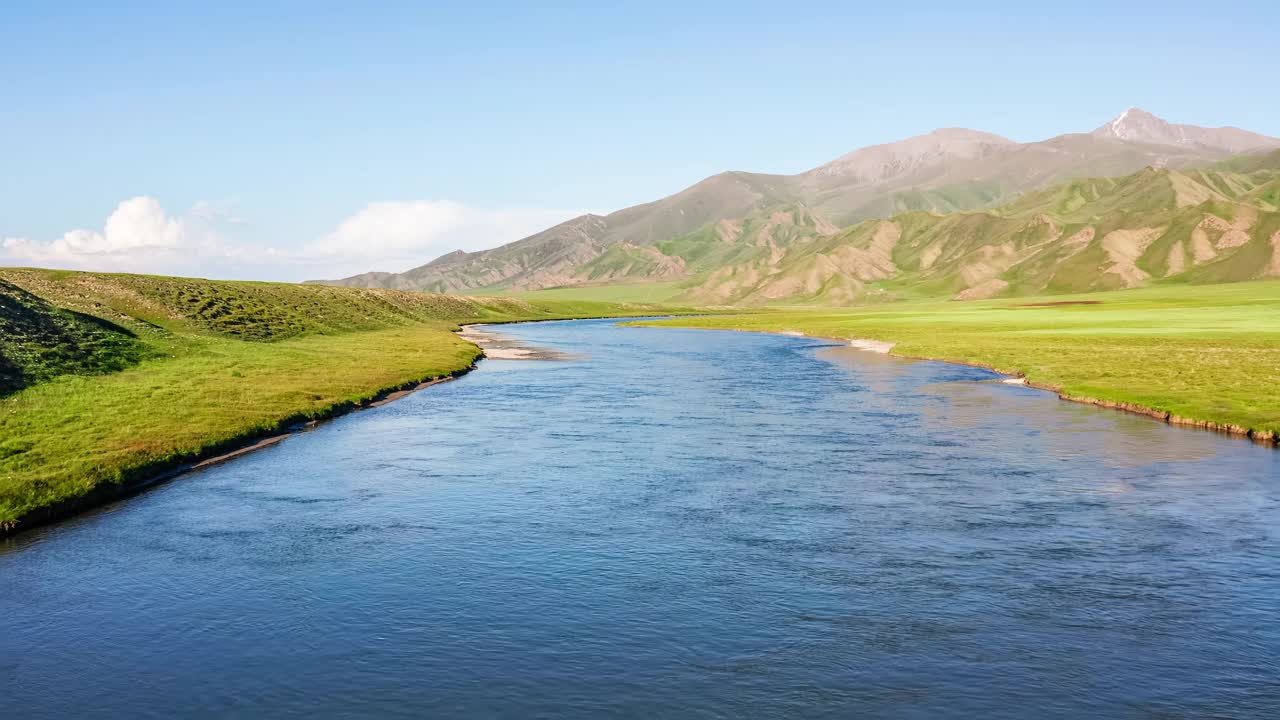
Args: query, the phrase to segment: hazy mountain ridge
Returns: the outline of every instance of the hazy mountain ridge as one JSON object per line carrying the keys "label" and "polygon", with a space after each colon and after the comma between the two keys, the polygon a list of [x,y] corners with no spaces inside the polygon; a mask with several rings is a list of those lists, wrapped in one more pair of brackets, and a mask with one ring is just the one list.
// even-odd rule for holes
{"label": "hazy mountain ridge", "polygon": [[831,162],[804,173],[804,177],[820,181],[825,178],[851,179],[874,183],[914,171],[959,160],[972,160],[987,157],[1017,143],[1001,136],[962,128],[943,128],[927,134],[892,143],[871,146],[853,151]]}
{"label": "hazy mountain ridge", "polygon": [[1233,127],[1205,128],[1196,126],[1171,123],[1138,108],[1130,108],[1116,118],[1092,132],[1093,136],[1124,141],[1163,145],[1197,146],[1223,150],[1232,153],[1242,153],[1259,148],[1280,147],[1280,140]]}
{"label": "hazy mountain ridge", "polygon": [[[1280,140],[1232,128],[1208,129],[1170,123],[1132,108],[1091,133],[1064,135],[1034,143],[1018,143],[993,134],[963,129],[945,129],[893,143],[860,149],[793,177],[732,171],[713,176],[671,196],[602,216],[585,215],[500,248],[470,253],[454,252],[403,273],[368,273],[324,284],[447,292],[483,289],[523,290],[597,283],[700,279],[749,262],[761,262],[765,245],[791,244],[797,236],[818,237],[820,225],[845,227],[870,218],[885,218],[913,211],[946,214],[1004,205],[1027,193],[1077,178],[1127,175],[1145,167],[1189,168],[1221,161],[1241,152],[1280,148]],[[751,229],[772,213],[801,211],[805,218],[795,223],[778,220],[768,231],[768,243],[725,231],[724,221]],[[832,300],[856,293],[851,285],[844,292],[817,293]]]}

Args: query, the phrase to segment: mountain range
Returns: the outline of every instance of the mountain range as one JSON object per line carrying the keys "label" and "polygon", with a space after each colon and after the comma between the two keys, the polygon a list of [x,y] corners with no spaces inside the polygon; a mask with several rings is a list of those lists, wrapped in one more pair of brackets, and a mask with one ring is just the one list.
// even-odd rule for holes
{"label": "mountain range", "polygon": [[1158,279],[1225,280],[1280,274],[1280,235],[1276,220],[1280,151],[1280,140],[1235,128],[1208,128],[1170,123],[1135,107],[1090,132],[1024,144],[972,129],[943,129],[894,143],[861,148],[797,176],[726,171],[673,195],[606,215],[584,215],[515,242],[480,252],[455,251],[404,273],[372,272],[322,284],[443,292],[523,291],[554,287],[679,280],[685,300],[731,304],[790,302],[852,303],[883,297],[942,295],[964,299],[1000,295],[1129,287]]}

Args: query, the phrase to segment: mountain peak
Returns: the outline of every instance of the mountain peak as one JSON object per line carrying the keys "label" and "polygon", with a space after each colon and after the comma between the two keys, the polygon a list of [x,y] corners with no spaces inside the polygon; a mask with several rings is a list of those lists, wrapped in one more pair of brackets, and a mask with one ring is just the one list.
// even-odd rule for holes
{"label": "mountain peak", "polygon": [[[999,144],[1013,144],[1013,141],[995,134],[967,128],[955,127],[944,127],[936,129],[916,138],[935,138],[961,141],[970,140]],[[908,138],[909,141],[915,138]]]}
{"label": "mountain peak", "polygon": [[1117,128],[1139,127],[1143,126],[1174,127],[1173,124],[1158,116],[1139,107],[1134,106],[1125,110],[1112,120],[1110,125]]}
{"label": "mountain peak", "polygon": [[1013,141],[998,135],[964,128],[940,128],[929,133],[886,144],[876,145],[856,150],[809,172],[821,176],[858,177],[868,181],[881,180],[917,170],[942,164],[950,160],[969,159],[988,155],[997,147],[1016,145]]}
{"label": "mountain peak", "polygon": [[1181,146],[1198,146],[1230,153],[1246,152],[1280,146],[1280,140],[1231,127],[1211,128],[1171,123],[1141,108],[1131,107],[1091,133],[1093,136],[1122,141],[1158,145]]}
{"label": "mountain peak", "polygon": [[1096,136],[1128,141],[1178,145],[1191,143],[1183,126],[1174,125],[1151,113],[1137,107],[1128,108],[1110,121],[1092,132]]}
{"label": "mountain peak", "polygon": [[424,267],[437,267],[454,263],[467,257],[470,254],[460,249],[458,249],[449,253],[442,255],[427,263]]}

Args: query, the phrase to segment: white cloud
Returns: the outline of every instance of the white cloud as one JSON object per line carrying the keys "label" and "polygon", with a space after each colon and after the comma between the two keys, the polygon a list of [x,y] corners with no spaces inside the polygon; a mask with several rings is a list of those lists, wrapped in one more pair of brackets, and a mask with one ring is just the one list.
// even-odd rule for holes
{"label": "white cloud", "polygon": [[485,209],[446,200],[373,202],[345,220],[332,232],[304,246],[304,256],[331,264],[340,263],[367,269],[406,269],[457,249],[472,251],[493,247],[525,237],[581,214],[586,211],[541,209],[537,208]]}
{"label": "white cloud", "polygon": [[218,215],[207,203],[201,203],[181,217],[169,216],[156,198],[141,196],[122,201],[106,220],[102,230],[74,229],[49,242],[39,242],[24,238],[7,238],[0,242],[0,258],[9,264],[18,263],[62,268],[116,270],[143,272],[188,272],[198,270],[202,261],[211,258],[243,257],[245,249],[230,245],[217,233]]}
{"label": "white cloud", "polygon": [[181,246],[185,233],[182,222],[167,216],[157,200],[147,197],[137,197],[121,203],[107,219],[103,232],[80,229],[70,231],[50,243],[39,243],[24,239],[6,238],[3,246],[8,254],[23,258],[43,260],[67,260],[155,251],[169,251]]}
{"label": "white cloud", "polygon": [[308,253],[320,256],[370,257],[423,249],[467,224],[470,209],[458,203],[446,201],[372,202],[339,224],[335,231],[306,246]]}
{"label": "white cloud", "polygon": [[447,200],[371,202],[322,237],[283,247],[263,246],[235,238],[248,223],[202,200],[182,215],[170,216],[156,198],[142,196],[122,201],[106,220],[102,230],[76,229],[46,243],[23,238],[0,239],[0,265],[29,265],[62,268],[288,280],[345,276],[372,270],[403,270],[424,263],[440,255],[458,249],[473,251],[512,242],[585,212],[529,208],[485,209]]}

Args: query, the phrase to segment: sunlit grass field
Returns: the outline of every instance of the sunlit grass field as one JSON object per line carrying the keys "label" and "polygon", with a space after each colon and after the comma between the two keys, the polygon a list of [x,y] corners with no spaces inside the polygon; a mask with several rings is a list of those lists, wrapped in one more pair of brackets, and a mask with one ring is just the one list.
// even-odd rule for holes
{"label": "sunlit grass field", "polygon": [[274,429],[287,419],[300,420],[324,415],[335,408],[369,399],[381,390],[455,372],[471,364],[479,350],[459,339],[442,323],[324,337],[314,336],[268,344],[209,338],[183,342],[174,357],[153,358],[125,371],[99,376],[64,376],[0,400],[0,521],[14,519],[30,510],[88,492],[101,482],[121,482],[136,473],[167,462],[193,457],[237,439]]}
{"label": "sunlit grass field", "polygon": [[[670,326],[766,331],[789,331],[842,339],[873,339],[896,343],[893,354],[988,365],[1036,382],[1059,387],[1067,394],[1141,405],[1188,418],[1238,425],[1253,430],[1280,432],[1280,280],[1220,285],[1180,285],[1114,292],[978,302],[924,302],[849,309],[792,308],[745,315],[681,318],[660,323]],[[1042,305],[1055,302],[1095,304]]]}

